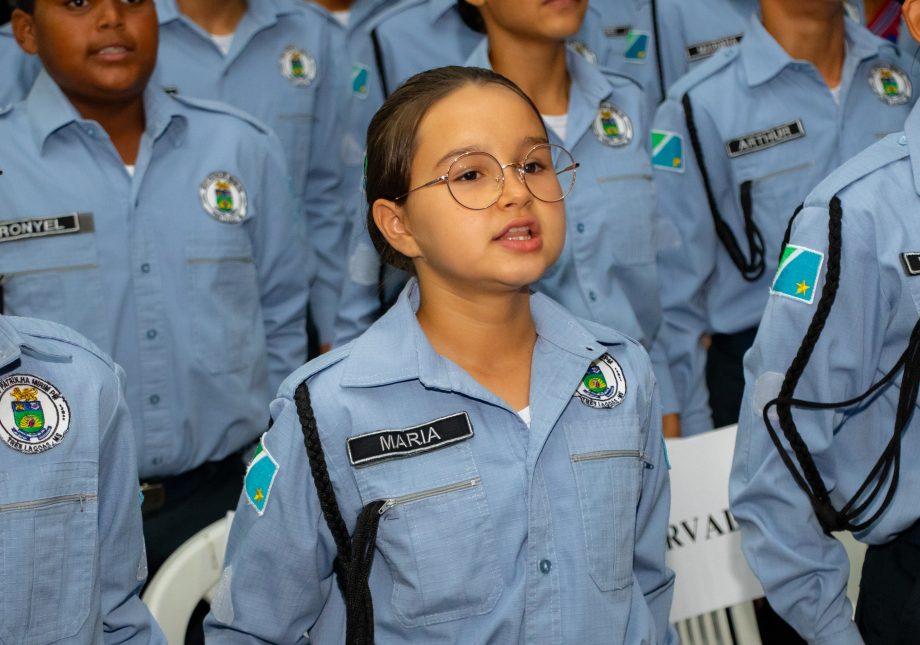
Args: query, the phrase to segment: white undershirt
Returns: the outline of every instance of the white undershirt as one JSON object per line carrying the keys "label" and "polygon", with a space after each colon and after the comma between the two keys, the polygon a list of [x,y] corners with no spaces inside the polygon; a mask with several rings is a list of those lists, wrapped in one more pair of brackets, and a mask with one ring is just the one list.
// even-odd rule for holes
{"label": "white undershirt", "polygon": [[231,48],[235,33],[231,33],[226,35],[220,35],[210,34],[211,39],[223,55],[226,56],[229,52]]}
{"label": "white undershirt", "polygon": [[840,99],[841,85],[829,89],[834,99],[836,104],[839,105],[840,103]]}
{"label": "white undershirt", "polygon": [[133,164],[125,164],[125,167],[126,171],[129,175],[129,176],[133,177],[135,173],[135,165]]}
{"label": "white undershirt", "polygon": [[347,27],[350,19],[351,10],[343,10],[339,11],[335,11],[331,12],[334,19],[343,27]]}
{"label": "white undershirt", "polygon": [[529,405],[523,409],[517,412],[518,415],[527,426],[529,429],[531,425],[531,409]]}
{"label": "white undershirt", "polygon": [[547,127],[555,132],[561,141],[566,141],[567,125],[567,114],[562,115],[541,115]]}

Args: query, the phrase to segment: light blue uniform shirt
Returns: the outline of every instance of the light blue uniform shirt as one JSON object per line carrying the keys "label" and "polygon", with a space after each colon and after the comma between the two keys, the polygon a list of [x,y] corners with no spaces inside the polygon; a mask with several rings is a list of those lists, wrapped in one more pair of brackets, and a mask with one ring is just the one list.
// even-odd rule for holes
{"label": "light blue uniform shirt", "polygon": [[[777,395],[785,373],[799,347],[825,288],[828,245],[828,203],[837,194],[842,204],[842,241],[839,289],[832,309],[795,393],[795,398],[825,402],[842,401],[861,394],[891,369],[907,347],[910,334],[920,315],[920,276],[907,274],[900,254],[920,251],[920,229],[915,216],[920,208],[920,113],[915,108],[906,122],[906,135],[893,134],[855,157],[819,185],[805,200],[805,207],[794,222],[790,243],[823,254],[817,281],[806,271],[801,274],[813,302],[779,293],[770,295],[755,343],[745,358],[746,386],[730,486],[732,511],[742,526],[742,546],[773,607],[810,642],[832,645],[862,644],[845,591],[850,568],[843,545],[823,533],[807,499],[781,461],[762,421],[762,406]],[[795,421],[837,509],[847,502],[866,478],[892,436],[902,374],[871,399],[851,408],[818,411],[792,408]],[[875,523],[855,537],[869,544],[887,543],[918,520],[920,481],[920,419],[915,412],[902,436],[900,482],[891,505]],[[880,497],[859,520],[870,518],[881,501]],[[780,432],[773,410],[773,426]]]}
{"label": "light blue uniform shirt", "polygon": [[[655,243],[655,198],[649,158],[645,148],[646,127],[643,92],[632,80],[612,73],[606,74],[570,50],[566,60],[572,80],[565,142],[552,130],[548,133],[552,142],[568,148],[580,165],[573,190],[566,198],[567,233],[562,255],[534,287],[553,298],[577,316],[614,328],[654,348],[661,317]],[[377,278],[380,262],[369,236],[363,216],[353,224],[349,274],[343,286],[343,301],[338,320],[338,343],[353,339],[370,324],[378,308]],[[664,352],[653,349],[652,354],[666,412],[678,412]],[[624,116],[632,133],[627,137],[605,136],[599,113],[610,104]],[[465,64],[474,67],[490,68],[486,41],[482,41]]]}
{"label": "light blue uniform shirt", "polygon": [[[133,433],[123,393],[124,372],[83,337],[66,328],[50,322],[0,315],[0,528],[4,556],[0,564],[0,593],[4,599],[0,618],[0,643],[7,645],[37,645],[54,642],[81,643],[167,643],[161,631],[138,595],[147,575]],[[31,437],[22,437],[18,429],[32,427]]]}
{"label": "light blue uniform shirt", "polygon": [[[740,45],[721,51],[680,80],[656,114],[653,136],[652,160],[662,222],[660,278],[671,287],[662,293],[665,313],[663,331],[678,399],[689,413],[686,422],[687,434],[707,430],[711,424],[704,378],[705,352],[698,340],[703,333],[733,334],[756,326],[760,320],[788,219],[810,190],[835,167],[884,135],[901,128],[918,89],[908,90],[905,84],[891,96],[885,95],[877,68],[884,67],[906,82],[909,65],[901,61],[896,47],[846,19],[847,56],[843,66],[839,105],[812,63],[793,61],[754,16]],[[691,146],[681,100],[689,93],[709,180],[718,208],[746,256],[750,254],[743,228],[742,191],[749,190],[753,220],[763,234],[766,271],[754,282],[746,281],[717,237],[698,162]]]}
{"label": "light blue uniform shirt", "polygon": [[[340,508],[350,533],[361,507],[372,501],[420,493],[425,498],[399,501],[381,517],[370,581],[377,643],[648,643],[676,643],[676,636],[667,623],[674,576],[664,562],[669,496],[668,473],[662,447],[657,389],[646,354],[638,344],[617,333],[576,319],[544,295],[532,295],[531,306],[538,334],[531,367],[530,428],[509,406],[432,348],[415,318],[420,295],[413,279],[394,307],[358,340],[299,369],[286,381],[272,407],[274,425],[262,441],[276,467],[261,511],[243,494],[231,531],[223,577],[205,625],[209,643],[303,642],[307,630],[314,645],[344,642],[344,606],[331,569],[336,550],[320,510],[291,393],[307,378],[322,444]],[[401,429],[459,414],[467,414],[473,436],[404,457],[352,467],[345,447],[348,438],[385,429]],[[594,408],[573,396],[592,362],[606,353],[621,367],[627,394],[615,408]]]}
{"label": "light blue uniform shirt", "polygon": [[13,36],[10,23],[0,26],[0,68],[3,72],[0,76],[0,107],[19,101],[25,97],[42,66],[37,56],[30,56],[21,49]]}
{"label": "light blue uniform shirt", "polygon": [[173,475],[226,456],[252,441],[266,425],[265,407],[274,389],[306,356],[305,322],[307,249],[303,219],[296,210],[278,140],[270,132],[225,106],[169,96],[153,87],[144,95],[147,123],[132,178],[104,130],[95,122],[82,119],[51,79],[43,71],[25,102],[0,116],[0,166],[4,171],[0,185],[0,265],[7,313],[40,316],[70,325],[110,352],[128,374],[127,398],[137,434],[140,477]]}
{"label": "light blue uniform shirt", "polygon": [[[222,101],[248,112],[277,133],[285,152],[296,196],[301,199],[316,260],[315,274],[311,282],[311,309],[321,342],[330,342],[342,275],[341,259],[346,250],[345,212],[339,202],[341,176],[336,151],[340,140],[340,120],[344,105],[334,62],[330,18],[306,3],[292,0],[251,0],[236,30],[229,53],[223,56],[207,32],[180,12],[174,0],[156,0],[160,24],[160,42],[155,82],[182,95]],[[305,276],[312,268],[302,267]]]}

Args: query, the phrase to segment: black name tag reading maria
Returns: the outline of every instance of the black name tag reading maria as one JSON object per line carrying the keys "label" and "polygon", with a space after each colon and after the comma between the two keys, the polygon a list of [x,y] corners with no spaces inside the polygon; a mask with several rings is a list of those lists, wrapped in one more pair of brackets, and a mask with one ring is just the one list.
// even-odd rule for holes
{"label": "black name tag reading maria", "polygon": [[350,463],[354,466],[366,465],[378,461],[394,458],[406,457],[442,448],[454,443],[465,440],[473,436],[473,429],[468,416],[464,411],[456,414],[431,421],[410,428],[378,431],[354,437],[347,440],[347,447]]}
{"label": "black name tag reading maria", "polygon": [[707,58],[711,56],[717,51],[723,48],[733,46],[739,44],[743,37],[742,33],[709,41],[694,44],[687,47],[686,54],[688,62],[693,62]]}
{"label": "black name tag reading maria", "polygon": [[0,243],[61,235],[73,234],[92,231],[92,214],[86,213],[71,213],[63,215],[7,221],[0,220]]}
{"label": "black name tag reading maria", "polygon": [[725,145],[728,156],[732,158],[770,148],[805,136],[805,129],[803,123],[799,119],[728,141]]}

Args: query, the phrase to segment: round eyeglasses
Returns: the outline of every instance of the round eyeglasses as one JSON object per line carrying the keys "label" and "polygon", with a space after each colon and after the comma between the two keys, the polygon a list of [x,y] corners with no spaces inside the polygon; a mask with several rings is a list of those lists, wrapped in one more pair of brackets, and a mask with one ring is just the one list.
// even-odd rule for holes
{"label": "round eyeglasses", "polygon": [[477,151],[463,153],[451,162],[447,173],[424,184],[411,189],[393,200],[397,202],[405,199],[412,192],[445,182],[450,193],[457,203],[471,210],[483,210],[495,204],[503,193],[505,177],[504,169],[510,167],[515,169],[519,178],[533,197],[544,202],[559,202],[568,195],[575,183],[576,171],[579,165],[566,148],[553,144],[538,144],[530,149],[519,162],[501,164],[492,154]]}

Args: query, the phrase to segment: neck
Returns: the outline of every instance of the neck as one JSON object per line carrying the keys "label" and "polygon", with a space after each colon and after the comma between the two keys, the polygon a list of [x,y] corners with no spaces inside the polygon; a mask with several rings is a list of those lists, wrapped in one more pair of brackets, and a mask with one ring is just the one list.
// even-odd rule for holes
{"label": "neck", "polygon": [[761,0],[762,21],[765,28],[788,54],[792,59],[808,61],[814,65],[829,87],[836,87],[840,84],[845,56],[845,35],[844,12],[842,2],[830,0],[803,2],[799,0]]}
{"label": "neck", "polygon": [[353,2],[353,0],[313,0],[321,6],[325,8],[329,11],[345,11],[350,9]]}
{"label": "neck", "polygon": [[[531,315],[529,290],[525,287],[516,291],[488,292],[458,289],[453,285],[447,285],[433,276],[423,276],[419,283],[421,302],[417,315],[418,321],[435,351],[456,363],[482,384],[491,389],[517,408],[523,407],[526,403],[532,354],[537,335],[534,321]],[[528,379],[519,389],[507,375],[516,373]],[[506,380],[497,388],[490,385],[496,377]]]}
{"label": "neck", "polygon": [[247,0],[177,0],[178,7],[183,14],[211,35],[228,35],[234,33],[247,8]]}
{"label": "neck", "polygon": [[515,82],[535,103],[541,114],[552,115],[562,115],[568,113],[568,106],[570,79],[566,63],[566,48],[564,42],[552,42],[527,40],[506,32],[490,31],[488,35],[490,61],[494,70]]}
{"label": "neck", "polygon": [[76,110],[83,119],[96,121],[107,133],[123,162],[130,165],[135,164],[146,122],[143,95],[120,102],[100,104],[69,97]]}

